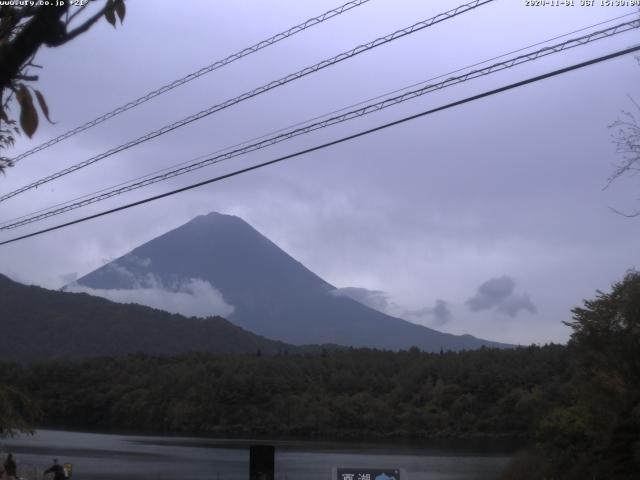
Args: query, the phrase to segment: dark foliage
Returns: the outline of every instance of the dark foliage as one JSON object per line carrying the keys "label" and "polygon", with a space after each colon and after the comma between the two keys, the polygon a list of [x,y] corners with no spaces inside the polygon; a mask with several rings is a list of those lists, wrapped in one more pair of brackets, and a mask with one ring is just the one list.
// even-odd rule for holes
{"label": "dark foliage", "polygon": [[584,307],[573,309],[574,320],[568,323],[574,330],[569,345],[576,363],[570,384],[570,396],[562,405],[552,411],[540,424],[537,435],[538,445],[550,463],[550,471],[560,479],[592,479],[638,479],[640,474],[640,272],[631,271],[621,282],[614,284],[611,293],[599,292],[594,300],[585,301]]}
{"label": "dark foliage", "polygon": [[272,341],[244,330],[219,317],[201,318],[189,318],[134,304],[120,304],[89,295],[53,291],[33,286],[27,287],[0,275],[0,315],[2,319],[0,339],[0,360],[25,362],[107,355],[123,355],[132,352],[164,353],[168,354],[192,351],[242,353],[254,353],[259,349],[267,354],[285,350],[293,351],[297,348],[281,342]]}
{"label": "dark foliage", "polygon": [[0,437],[12,436],[21,432],[32,432],[32,428],[38,418],[39,413],[38,409],[33,400],[23,393],[11,387],[0,385]]}
{"label": "dark foliage", "polygon": [[230,435],[379,436],[425,437],[430,436],[503,435],[529,436],[538,419],[557,403],[557,399],[565,394],[569,363],[566,347],[552,345],[511,350],[482,349],[477,351],[437,354],[421,353],[416,350],[395,353],[365,349],[325,352],[320,355],[230,355],[190,354],[170,357],[141,354],[118,358],[102,358],[74,363],[50,363],[27,366],[0,365],[0,382],[16,386],[32,394],[41,406],[46,424],[76,427],[201,432]]}

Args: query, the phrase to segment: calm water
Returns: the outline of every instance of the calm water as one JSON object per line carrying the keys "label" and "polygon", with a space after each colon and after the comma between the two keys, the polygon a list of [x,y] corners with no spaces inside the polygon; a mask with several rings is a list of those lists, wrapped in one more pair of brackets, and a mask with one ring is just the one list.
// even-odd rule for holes
{"label": "calm water", "polygon": [[[0,450],[14,452],[18,462],[18,474],[21,462],[47,468],[54,457],[73,464],[73,476],[74,480],[139,479],[184,480],[196,479],[221,480],[244,480],[248,478],[249,444],[268,443],[263,441],[207,439],[203,438],[142,436],[70,432],[66,431],[40,430],[35,435],[0,440]],[[480,446],[456,444],[444,445],[424,445],[397,443],[358,443],[299,441],[278,441],[270,443],[276,445],[276,479],[281,480],[331,480],[332,467],[380,467],[405,469],[406,475],[401,480],[494,480],[510,459],[509,449],[484,443]]]}

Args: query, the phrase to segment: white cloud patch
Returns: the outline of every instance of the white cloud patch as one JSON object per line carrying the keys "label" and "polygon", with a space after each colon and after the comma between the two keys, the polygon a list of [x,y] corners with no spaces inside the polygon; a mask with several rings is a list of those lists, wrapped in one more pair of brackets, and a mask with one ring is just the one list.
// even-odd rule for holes
{"label": "white cloud patch", "polygon": [[12,270],[5,270],[7,271],[0,272],[1,273],[9,278],[15,282],[21,283],[26,285],[30,285],[31,283],[19,274]]}
{"label": "white cloud patch", "polygon": [[343,287],[331,291],[331,294],[350,298],[368,307],[390,315],[396,315],[390,312],[397,310],[397,305],[389,300],[387,293],[379,290],[372,290],[356,287]]}
{"label": "white cloud patch", "polygon": [[135,255],[130,253],[123,257],[122,260],[127,263],[134,266],[144,268],[150,268],[152,264],[151,258],[141,258]]}
{"label": "white cloud patch", "polygon": [[234,311],[234,307],[226,302],[221,293],[208,282],[197,278],[191,278],[177,285],[172,285],[172,290],[165,288],[156,278],[146,284],[153,284],[153,287],[148,287],[128,289],[93,289],[76,283],[69,286],[65,290],[72,292],[82,292],[101,297],[120,303],[134,303],[188,316],[205,317],[217,315],[227,318]]}
{"label": "white cloud patch", "polygon": [[472,312],[476,312],[495,309],[496,312],[502,313],[512,318],[516,317],[521,310],[525,310],[535,314],[538,310],[531,300],[528,294],[514,294],[515,285],[515,281],[512,277],[506,276],[491,278],[479,286],[475,295],[467,300],[466,304]]}
{"label": "white cloud patch", "polygon": [[[138,286],[139,284],[139,280],[136,275],[136,274],[127,269],[125,266],[121,265],[116,262],[111,262],[105,267],[110,270],[121,278],[126,280],[133,285]],[[159,283],[157,282],[154,281],[154,283]]]}

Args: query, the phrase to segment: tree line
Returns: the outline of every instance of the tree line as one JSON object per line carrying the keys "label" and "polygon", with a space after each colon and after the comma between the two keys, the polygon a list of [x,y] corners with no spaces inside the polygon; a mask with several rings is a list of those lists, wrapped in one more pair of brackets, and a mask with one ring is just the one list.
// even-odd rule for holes
{"label": "tree line", "polygon": [[363,349],[325,352],[319,355],[222,355],[197,353],[175,356],[136,354],[118,358],[101,358],[72,363],[48,363],[32,365],[2,365],[0,381],[27,392],[35,399],[43,412],[42,421],[45,425],[91,428],[131,428],[150,431],[211,433],[229,435],[292,435],[354,437],[375,436],[453,436],[478,434],[527,435],[533,422],[554,403],[558,394],[563,393],[569,374],[567,348],[556,345],[503,351],[488,349],[458,353],[428,354],[417,351],[394,352]]}

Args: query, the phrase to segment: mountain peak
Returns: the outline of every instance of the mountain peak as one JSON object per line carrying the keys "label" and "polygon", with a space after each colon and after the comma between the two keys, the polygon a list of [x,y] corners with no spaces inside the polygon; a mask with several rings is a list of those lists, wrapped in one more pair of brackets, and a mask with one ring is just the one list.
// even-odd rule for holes
{"label": "mountain peak", "polygon": [[208,212],[210,213],[199,215],[190,221],[203,220],[217,221],[222,220],[230,220],[241,221],[242,223],[246,223],[245,221],[236,215],[226,214],[214,211]]}
{"label": "mountain peak", "polygon": [[449,335],[384,314],[347,298],[330,294],[335,288],[293,258],[239,217],[212,212],[201,216],[138,247],[126,255],[79,279],[77,283],[87,289],[114,290],[146,288],[140,295],[149,295],[149,288],[160,288],[176,292],[190,294],[196,302],[196,293],[187,289],[196,284],[221,296],[222,301],[233,308],[228,318],[234,323],[261,335],[295,344],[325,343],[395,349],[417,346],[426,351],[439,351],[442,345],[446,349],[476,348],[482,345],[499,346],[470,336]]}
{"label": "mountain peak", "polygon": [[191,224],[210,225],[215,225],[221,227],[246,226],[250,227],[250,225],[241,218],[235,215],[225,214],[214,211],[207,214],[198,215],[181,227],[178,228],[186,227]]}
{"label": "mountain peak", "polygon": [[140,283],[133,280],[153,276],[156,283],[166,286],[177,285],[193,279],[205,281],[222,293],[227,300],[243,303],[249,299],[273,302],[301,288],[323,294],[334,288],[291,257],[240,217],[212,212],[196,217],[185,224],[158,237],[136,248],[127,254],[104,266],[77,281],[80,285],[96,289],[114,289],[131,288]]}

